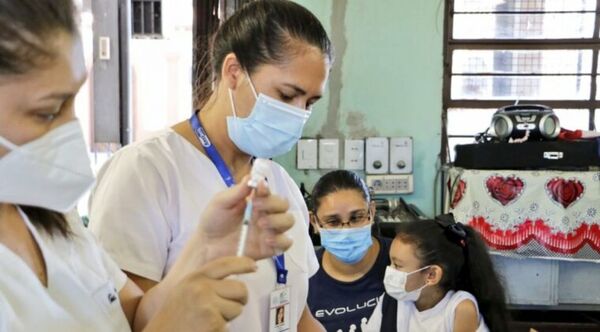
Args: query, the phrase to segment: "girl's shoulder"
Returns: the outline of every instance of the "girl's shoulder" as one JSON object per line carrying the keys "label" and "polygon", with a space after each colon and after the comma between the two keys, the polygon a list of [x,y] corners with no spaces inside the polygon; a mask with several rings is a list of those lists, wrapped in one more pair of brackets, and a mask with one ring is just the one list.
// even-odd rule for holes
{"label": "girl's shoulder", "polygon": [[[444,310],[446,316],[449,320],[453,320],[455,315],[456,310],[463,302],[467,301],[472,303],[477,311],[478,313],[478,305],[475,296],[468,292],[467,291],[459,290],[458,291],[450,290],[447,294],[444,300],[442,300],[446,302]],[[469,303],[462,306],[471,305]]]}
{"label": "girl's shoulder", "polygon": [[477,301],[475,297],[475,296],[468,292],[466,291],[460,290],[458,291],[449,291],[451,292],[448,304],[448,308],[455,308],[461,303],[466,300],[468,300],[472,301],[476,308],[478,309]]}
{"label": "girl's shoulder", "polygon": [[476,321],[476,325],[478,326],[477,331],[486,331],[487,328],[479,311],[477,300],[474,295],[466,291],[458,290],[460,291],[450,291],[452,293],[449,299],[445,314],[448,326],[454,326],[455,323],[464,322]]}

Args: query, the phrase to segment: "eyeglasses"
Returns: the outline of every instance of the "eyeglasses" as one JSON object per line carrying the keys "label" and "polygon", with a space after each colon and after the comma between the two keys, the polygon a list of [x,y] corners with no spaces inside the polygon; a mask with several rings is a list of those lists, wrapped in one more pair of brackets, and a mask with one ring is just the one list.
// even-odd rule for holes
{"label": "eyeglasses", "polygon": [[315,213],[315,217],[320,226],[324,228],[342,228],[343,226],[356,227],[365,226],[370,219],[370,215],[368,210],[359,210],[351,213],[349,217],[346,221],[342,220],[339,215],[333,215],[325,217],[321,222]]}

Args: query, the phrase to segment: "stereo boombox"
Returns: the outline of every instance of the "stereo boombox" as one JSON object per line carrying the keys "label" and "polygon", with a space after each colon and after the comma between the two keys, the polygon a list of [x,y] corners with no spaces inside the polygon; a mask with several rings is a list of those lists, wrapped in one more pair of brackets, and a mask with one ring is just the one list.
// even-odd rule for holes
{"label": "stereo boombox", "polygon": [[537,140],[552,140],[558,137],[560,130],[559,120],[551,108],[543,105],[513,105],[500,108],[495,113],[492,118],[491,127],[494,134],[499,140],[504,141],[510,139],[520,139],[526,137],[528,141]]}
{"label": "stereo boombox", "polygon": [[[496,139],[483,141],[483,143],[459,145],[455,147],[456,154],[454,162],[455,166],[470,169],[545,169],[568,170],[587,170],[600,167],[600,140],[555,140],[560,132],[560,126],[558,118],[549,107],[541,105],[514,105],[500,108],[493,116],[490,126]],[[520,141],[522,143],[510,143],[510,139]]]}

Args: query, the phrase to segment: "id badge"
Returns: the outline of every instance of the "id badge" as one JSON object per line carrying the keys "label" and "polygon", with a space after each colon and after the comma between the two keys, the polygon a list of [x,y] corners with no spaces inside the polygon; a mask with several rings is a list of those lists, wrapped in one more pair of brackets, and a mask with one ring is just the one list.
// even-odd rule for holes
{"label": "id badge", "polygon": [[290,297],[291,295],[290,287],[286,286],[281,288],[278,288],[271,292],[270,297],[269,332],[281,332],[290,330],[291,322]]}

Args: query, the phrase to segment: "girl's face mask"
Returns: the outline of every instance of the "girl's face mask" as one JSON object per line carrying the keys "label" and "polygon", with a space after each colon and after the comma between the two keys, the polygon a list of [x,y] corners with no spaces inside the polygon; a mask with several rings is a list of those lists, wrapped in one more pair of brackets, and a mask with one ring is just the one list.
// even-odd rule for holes
{"label": "girl's face mask", "polygon": [[400,271],[396,269],[391,266],[387,266],[386,269],[384,279],[384,286],[386,291],[390,296],[398,301],[410,301],[414,302],[418,300],[423,289],[429,285],[426,283],[421,287],[412,291],[407,291],[406,286],[407,280],[409,275],[419,272],[426,269],[431,266],[427,266],[422,268],[408,273]]}

